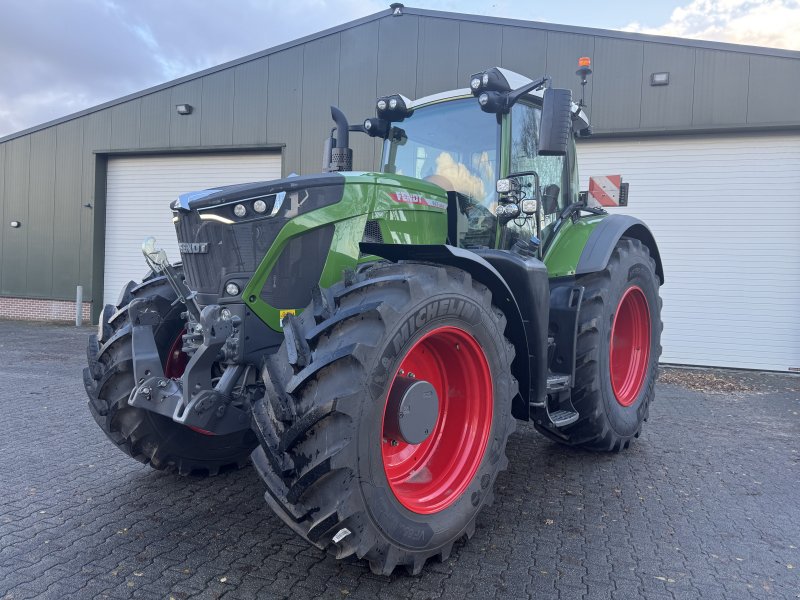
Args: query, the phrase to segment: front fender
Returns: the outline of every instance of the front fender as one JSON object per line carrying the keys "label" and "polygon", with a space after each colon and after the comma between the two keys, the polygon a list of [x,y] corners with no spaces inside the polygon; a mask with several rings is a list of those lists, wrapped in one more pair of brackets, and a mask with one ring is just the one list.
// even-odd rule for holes
{"label": "front fender", "polygon": [[529,399],[531,387],[531,372],[529,360],[529,343],[526,331],[526,323],[514,294],[508,284],[498,270],[484,258],[473,252],[449,245],[425,245],[360,243],[362,253],[381,257],[394,262],[401,260],[422,261],[456,267],[469,273],[474,279],[487,286],[492,293],[494,302],[504,313],[507,320],[506,335],[515,347],[516,355],[512,365],[512,373],[519,383],[519,393],[512,403],[512,413],[517,419],[529,420]]}

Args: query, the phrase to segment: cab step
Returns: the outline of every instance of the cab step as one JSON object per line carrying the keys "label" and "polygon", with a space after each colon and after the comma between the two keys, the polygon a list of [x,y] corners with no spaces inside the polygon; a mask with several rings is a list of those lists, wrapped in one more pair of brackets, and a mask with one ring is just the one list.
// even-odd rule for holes
{"label": "cab step", "polygon": [[547,384],[546,388],[547,394],[561,393],[567,390],[571,387],[571,376],[567,375],[560,375],[550,374],[547,378]]}
{"label": "cab step", "polygon": [[558,410],[553,412],[548,412],[548,415],[552,424],[557,428],[568,426],[578,420],[580,414],[576,411],[562,410]]}

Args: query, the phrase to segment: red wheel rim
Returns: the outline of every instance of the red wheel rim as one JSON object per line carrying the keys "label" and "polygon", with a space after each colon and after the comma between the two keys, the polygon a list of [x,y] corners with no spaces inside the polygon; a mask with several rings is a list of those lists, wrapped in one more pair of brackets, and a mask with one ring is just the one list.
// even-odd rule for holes
{"label": "red wheel rim", "polygon": [[493,404],[493,391],[491,373],[484,353],[477,341],[465,331],[455,327],[445,326],[430,331],[415,343],[402,360],[389,391],[399,377],[410,377],[427,381],[435,388],[439,402],[438,418],[431,434],[420,444],[412,445],[400,440],[387,439],[384,428],[386,405],[382,422],[382,457],[384,469],[391,489],[397,499],[405,508],[420,514],[431,514],[442,510],[454,503],[469,485],[481,462],[488,443],[492,420]]}
{"label": "red wheel rim", "polygon": [[164,375],[169,378],[180,378],[183,374],[190,358],[182,351],[183,343],[182,337],[186,333],[186,329],[182,329],[172,343],[166,358],[164,366]]}
{"label": "red wheel rim", "polygon": [[612,389],[619,404],[626,407],[634,403],[640,392],[645,380],[649,361],[651,328],[649,306],[643,291],[637,286],[632,286],[625,291],[617,308],[612,327],[610,349],[610,368]]}

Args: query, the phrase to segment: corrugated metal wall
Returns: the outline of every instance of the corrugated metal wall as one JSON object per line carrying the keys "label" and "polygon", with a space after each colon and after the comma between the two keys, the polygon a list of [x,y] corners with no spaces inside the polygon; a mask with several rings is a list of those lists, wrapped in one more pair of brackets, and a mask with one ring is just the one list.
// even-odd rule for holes
{"label": "corrugated metal wall", "polygon": [[800,321],[796,318],[800,295],[800,216],[800,132],[788,133],[658,137],[654,138],[587,140],[578,144],[581,179],[585,190],[591,175],[621,174],[630,185],[629,206],[609,208],[610,213],[638,216],[649,225],[658,243],[665,273],[665,284],[660,291],[663,299],[662,362],[784,371],[800,367]]}
{"label": "corrugated metal wall", "polygon": [[[408,9],[403,17],[380,16],[262,55],[47,128],[0,143],[0,294],[63,299],[73,298],[75,284],[83,284],[90,298],[102,267],[94,261],[104,233],[94,223],[104,223],[102,158],[96,152],[227,148],[284,144],[284,172],[314,172],[320,169],[322,141],[330,127],[329,106],[337,103],[354,122],[373,114],[374,97],[395,91],[413,98],[466,85],[469,74],[493,65],[501,65],[530,76],[552,74],[556,85],[579,90],[574,72],[578,55],[592,56],[595,72],[586,90],[596,134],[615,134],[648,131],[699,131],[717,128],[756,128],[798,121],[785,107],[800,91],[800,59],[621,38],[609,33],[570,31],[523,26],[521,22],[489,20]],[[353,136],[356,169],[369,169],[376,165],[378,146],[364,136]],[[670,86],[650,87],[648,77],[655,71],[670,71]],[[190,103],[195,111],[187,117],[176,114],[175,104]],[[10,220],[22,221],[22,228],[10,229]]]}

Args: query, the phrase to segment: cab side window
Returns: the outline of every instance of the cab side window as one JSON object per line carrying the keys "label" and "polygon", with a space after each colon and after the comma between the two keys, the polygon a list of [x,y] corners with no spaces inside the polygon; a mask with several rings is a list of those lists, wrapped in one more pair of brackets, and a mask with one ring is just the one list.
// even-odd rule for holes
{"label": "cab side window", "polygon": [[535,171],[539,177],[540,217],[544,236],[549,232],[549,228],[555,220],[559,212],[570,203],[568,195],[569,187],[569,175],[566,158],[562,156],[538,156],[538,147],[541,118],[540,108],[530,104],[519,102],[513,106],[511,113],[511,143],[510,172]]}

